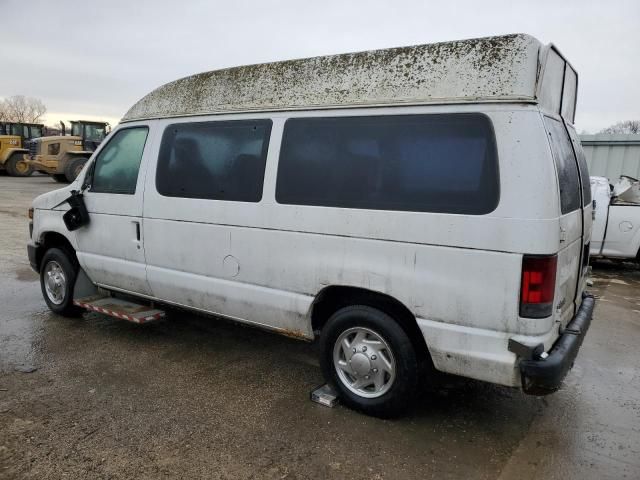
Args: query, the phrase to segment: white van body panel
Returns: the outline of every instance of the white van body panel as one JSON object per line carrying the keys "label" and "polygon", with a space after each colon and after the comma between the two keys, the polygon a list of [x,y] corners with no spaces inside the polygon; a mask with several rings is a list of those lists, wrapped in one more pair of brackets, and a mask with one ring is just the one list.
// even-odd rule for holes
{"label": "white van body panel", "polygon": [[[577,75],[556,49],[524,34],[428,46],[236,68],[193,76],[162,86],[134,105],[111,135],[131,126],[147,125],[149,129],[134,196],[84,192],[92,223],[74,233],[65,231],[60,211],[45,210],[68,196],[70,188],[37,199],[34,239],[46,231],[58,231],[72,242],[81,265],[93,283],[109,289],[227,317],[311,340],[315,335],[311,317],[315,300],[326,287],[350,286],[395,298],[413,314],[437,369],[503,385],[521,386],[516,355],[507,349],[510,338],[530,347],[542,344],[547,352],[580,304],[583,285],[582,251],[589,238],[591,210],[589,205],[562,216],[557,172],[545,119],[551,115],[567,129],[574,115]],[[495,134],[499,175],[499,201],[495,210],[481,215],[343,208],[277,203],[276,180],[285,121],[292,118],[435,114],[477,113],[488,116]],[[161,196],[156,185],[157,163],[163,134],[170,124],[213,121],[270,119],[272,123],[261,199],[258,203]],[[542,318],[520,317],[520,290],[524,255],[558,256],[552,315]],[[406,69],[424,72],[424,77],[399,74],[402,57]],[[344,76],[335,70],[337,62],[345,64]],[[78,189],[87,169],[71,187]]]}
{"label": "white van body panel", "polygon": [[[53,233],[58,234],[68,239],[71,244],[75,249],[77,246],[76,237],[66,229],[65,225],[62,219],[66,209],[62,208],[56,209],[34,209],[34,229],[32,234],[32,238],[38,241],[42,241],[45,235]],[[62,198],[65,198],[70,195],[68,193]],[[35,205],[37,199],[33,201]]]}
{"label": "white van body panel", "polygon": [[[508,385],[518,385],[514,354],[505,349],[509,338],[519,334],[530,345],[542,341],[549,348],[557,336],[557,325],[567,320],[560,314],[544,319],[519,318],[518,307],[522,253],[551,254],[558,251],[561,244],[557,195],[539,196],[538,191],[556,183],[553,163],[547,160],[550,154],[540,112],[535,107],[461,106],[407,107],[280,114],[230,115],[159,120],[157,129],[162,130],[173,123],[271,117],[273,124],[262,201],[255,203],[165,197],[156,192],[156,163],[149,163],[146,177],[144,212],[144,247],[147,264],[147,276],[153,298],[218,314],[309,338],[314,337],[309,314],[316,295],[328,285],[354,286],[390,295],[404,304],[417,318],[438,369],[460,373],[462,359],[450,351],[457,341],[459,353],[473,343],[477,359],[471,376]],[[278,204],[275,200],[275,181],[281,134],[285,119],[300,116],[337,116],[463,112],[480,112],[491,118],[497,139],[501,184],[500,204],[493,212],[484,216],[345,209]],[[157,158],[161,136],[160,130],[150,148]],[[485,368],[499,359],[502,368]],[[528,178],[526,187],[518,178]]]}
{"label": "white van body panel", "polygon": [[[109,256],[88,251],[78,244],[78,259],[92,281],[101,286],[224,316],[306,338],[314,338],[310,316],[313,300],[328,285],[352,286],[386,294],[398,299],[415,315],[437,369],[509,386],[519,386],[516,358],[506,347],[510,337],[530,346],[542,343],[549,349],[558,335],[558,326],[567,322],[573,312],[561,289],[565,278],[576,283],[580,244],[576,231],[580,211],[561,217],[557,192],[541,197],[538,192],[558,183],[540,111],[534,106],[458,105],[302,112],[296,113],[211,116],[154,121],[146,144],[136,192],[144,192],[144,202],[113,203],[105,216],[128,224],[112,225],[106,220],[91,221],[95,231],[91,248],[104,253],[106,247],[122,249]],[[344,209],[278,204],[275,200],[275,182],[281,135],[285,119],[297,116],[443,113],[448,112],[482,112],[492,120],[500,162],[500,203],[494,211],[482,216]],[[172,123],[270,117],[273,122],[262,201],[254,203],[163,197],[155,187],[156,165],[162,131]],[[551,317],[540,319],[520,318],[518,311],[522,253],[551,254],[566,249],[567,264],[559,262],[556,302],[561,303]],[[131,222],[141,217],[141,257],[130,256],[131,247],[137,247]],[[119,230],[123,238],[109,236],[111,230]]]}

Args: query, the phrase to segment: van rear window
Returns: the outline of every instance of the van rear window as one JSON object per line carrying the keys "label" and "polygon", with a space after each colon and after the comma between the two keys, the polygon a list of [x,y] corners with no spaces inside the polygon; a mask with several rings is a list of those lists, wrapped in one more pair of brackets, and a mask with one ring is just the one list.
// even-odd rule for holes
{"label": "van rear window", "polygon": [[581,193],[581,184],[572,146],[564,126],[561,122],[549,117],[544,117],[544,121],[549,134],[551,146],[555,160],[559,185],[562,215],[580,209]]}
{"label": "van rear window", "polygon": [[277,203],[350,208],[467,214],[479,215],[489,213],[496,208],[499,198],[499,174],[494,133],[489,118],[480,114],[378,116],[315,118],[297,118],[286,120],[280,155],[276,191]]}

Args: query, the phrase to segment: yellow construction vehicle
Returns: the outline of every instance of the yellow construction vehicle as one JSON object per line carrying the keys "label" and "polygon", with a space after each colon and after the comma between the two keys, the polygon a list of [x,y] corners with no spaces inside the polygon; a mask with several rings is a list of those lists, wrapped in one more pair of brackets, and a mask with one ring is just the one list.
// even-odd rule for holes
{"label": "yellow construction vehicle", "polygon": [[71,122],[71,135],[66,135],[66,125],[61,121],[61,135],[36,138],[27,143],[28,153],[23,157],[31,169],[51,175],[58,182],[72,182],[77,176],[93,152],[109,132],[109,123],[79,120]]}
{"label": "yellow construction vehicle", "polygon": [[0,122],[0,172],[6,172],[12,176],[27,176],[31,174],[33,170],[24,160],[24,154],[28,152],[24,144],[34,138],[41,137],[44,125],[32,123],[10,122]]}

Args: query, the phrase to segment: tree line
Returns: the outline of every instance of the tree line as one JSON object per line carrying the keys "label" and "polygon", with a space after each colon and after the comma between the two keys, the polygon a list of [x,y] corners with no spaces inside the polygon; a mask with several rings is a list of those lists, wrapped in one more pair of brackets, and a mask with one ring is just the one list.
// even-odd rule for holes
{"label": "tree line", "polygon": [[640,134],[640,120],[626,120],[615,124],[600,131],[599,133],[616,134]]}
{"label": "tree line", "polygon": [[23,123],[41,123],[47,109],[43,102],[39,99],[22,95],[16,95],[4,99],[0,99],[0,121]]}

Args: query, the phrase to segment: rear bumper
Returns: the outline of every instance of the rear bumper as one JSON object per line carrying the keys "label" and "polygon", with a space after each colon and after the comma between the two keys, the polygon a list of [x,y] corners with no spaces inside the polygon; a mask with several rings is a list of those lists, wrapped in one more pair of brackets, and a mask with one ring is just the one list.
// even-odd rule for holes
{"label": "rear bumper", "polygon": [[519,366],[522,382],[522,387],[525,393],[536,395],[544,395],[557,391],[563,379],[571,368],[590,325],[595,305],[595,298],[591,295],[585,293],[579,310],[549,351],[546,359],[541,357],[520,361]]}

